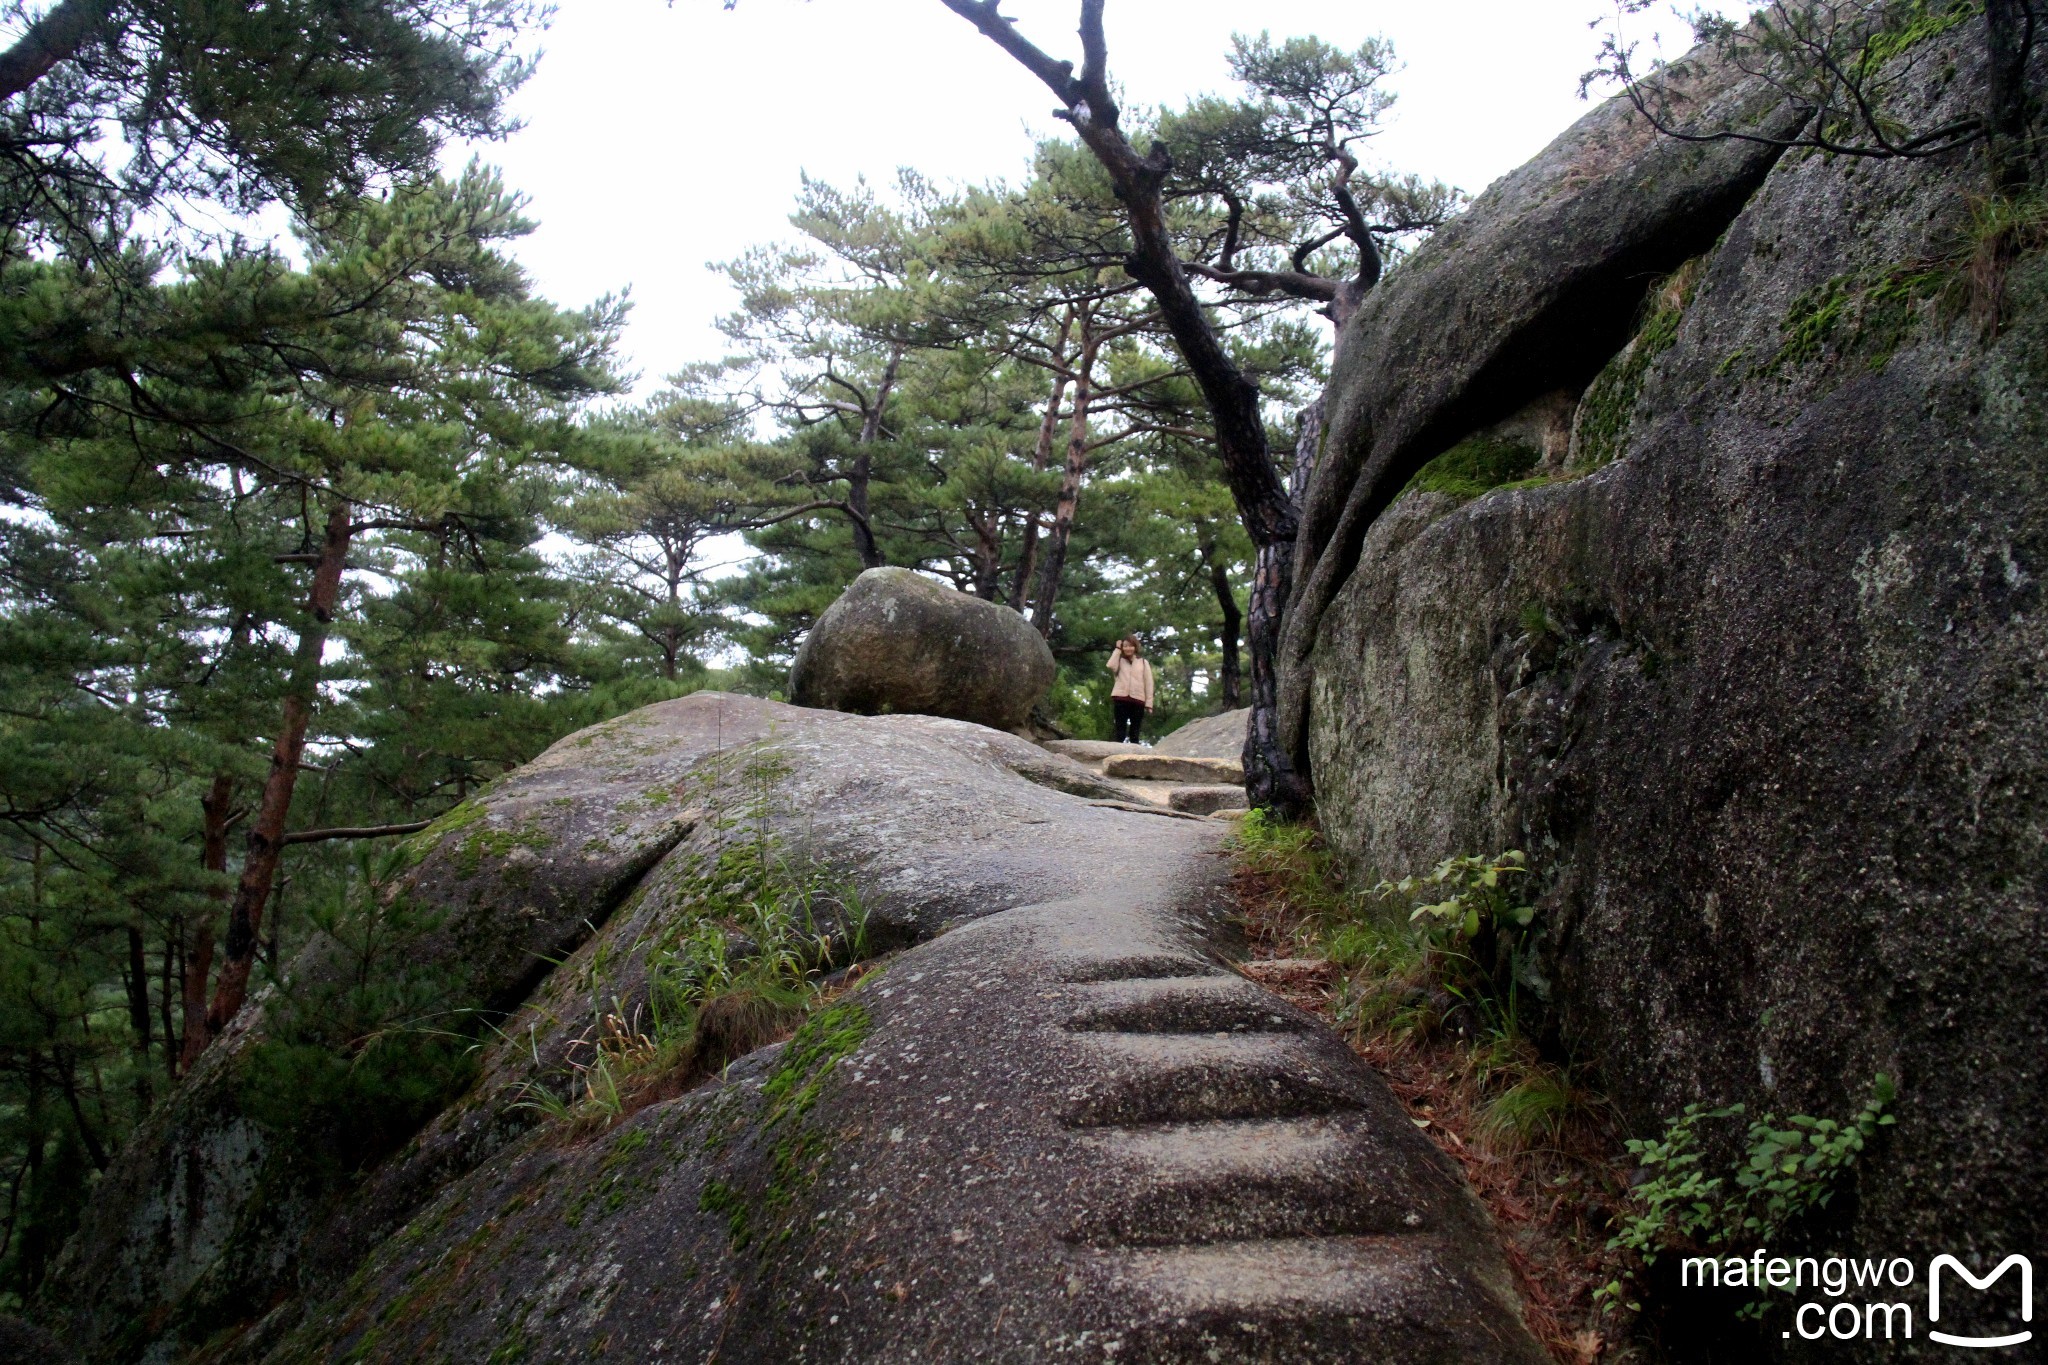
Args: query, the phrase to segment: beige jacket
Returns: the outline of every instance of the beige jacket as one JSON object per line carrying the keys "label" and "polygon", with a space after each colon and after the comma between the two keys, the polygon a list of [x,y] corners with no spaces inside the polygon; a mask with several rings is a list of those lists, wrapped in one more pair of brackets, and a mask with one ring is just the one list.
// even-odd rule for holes
{"label": "beige jacket", "polygon": [[1141,657],[1129,660],[1123,658],[1120,649],[1113,649],[1108,659],[1108,669],[1116,680],[1112,689],[1112,699],[1140,700],[1148,710],[1153,709],[1154,694],[1152,669],[1149,662]]}

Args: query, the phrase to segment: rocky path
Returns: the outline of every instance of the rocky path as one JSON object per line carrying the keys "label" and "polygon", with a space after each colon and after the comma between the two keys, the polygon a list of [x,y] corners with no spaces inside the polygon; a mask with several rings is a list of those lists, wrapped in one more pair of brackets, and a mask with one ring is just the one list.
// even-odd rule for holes
{"label": "rocky path", "polygon": [[[655,861],[609,910],[563,901],[598,926],[509,1019],[476,1087],[352,1194],[341,1218],[260,1204],[283,1168],[260,1148],[198,1189],[180,1153],[253,1149],[231,1116],[185,1112],[102,1188],[145,1193],[96,1273],[112,1289],[78,1308],[87,1359],[136,1359],[137,1285],[175,1326],[181,1291],[281,1305],[208,1347],[221,1360],[1444,1361],[1539,1362],[1483,1210],[1370,1069],[1314,1019],[1235,972],[1223,823],[1107,798],[1116,788],[1080,765],[983,727],[906,715],[869,719],[706,695],[664,704],[555,750],[487,796],[472,824],[423,858],[418,888],[470,886],[453,939],[545,918],[551,883],[597,855],[594,831],[624,830],[603,857]],[[514,1101],[598,1010],[623,1005],[688,906],[683,873],[722,839],[716,794],[689,775],[739,745],[770,752],[783,829],[859,882],[878,938],[913,943],[780,1046],[751,1054],[713,1082],[591,1128],[548,1123]],[[655,791],[688,789],[713,804],[679,824],[632,823]],[[280,1280],[223,1285],[224,1278],[277,1263],[294,1237],[301,1257]],[[160,1195],[211,1206],[184,1242]],[[226,1227],[272,1229],[261,1249],[220,1236]]]}
{"label": "rocky path", "polygon": [[1044,747],[1130,788],[1146,801],[1188,814],[1233,817],[1243,814],[1246,803],[1240,754],[1244,738],[1242,712],[1234,712],[1191,723],[1153,747],[1090,740],[1051,740]]}

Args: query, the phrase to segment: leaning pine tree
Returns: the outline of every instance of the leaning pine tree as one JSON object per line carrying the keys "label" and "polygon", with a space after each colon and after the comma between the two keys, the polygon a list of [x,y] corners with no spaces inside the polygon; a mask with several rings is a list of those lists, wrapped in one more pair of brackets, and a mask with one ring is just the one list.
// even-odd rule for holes
{"label": "leaning pine tree", "polygon": [[1174,247],[1164,195],[1173,165],[1163,143],[1141,155],[1120,127],[1120,111],[1110,92],[1102,0],[1083,0],[1080,27],[1085,63],[1077,76],[1071,62],[1057,60],[1019,34],[996,0],[943,0],[949,9],[966,19],[1043,81],[1061,102],[1059,116],[1070,123],[1110,176],[1131,232],[1133,248],[1124,268],[1154,296],[1161,320],[1202,392],[1213,422],[1216,452],[1239,513],[1256,551],[1247,618],[1251,713],[1244,754],[1248,796],[1254,805],[1293,815],[1307,805],[1308,789],[1278,733],[1276,661],[1281,614],[1291,589],[1299,513],[1268,444],[1258,385],[1234,362],[1190,282],[1190,273]]}

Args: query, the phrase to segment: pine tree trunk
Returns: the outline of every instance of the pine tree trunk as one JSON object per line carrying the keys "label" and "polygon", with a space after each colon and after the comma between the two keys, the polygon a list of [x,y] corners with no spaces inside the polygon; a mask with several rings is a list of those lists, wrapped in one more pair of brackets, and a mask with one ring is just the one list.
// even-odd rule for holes
{"label": "pine tree trunk", "polygon": [[270,767],[249,833],[244,864],[230,909],[222,966],[205,1023],[209,1037],[218,1036],[242,1007],[260,944],[263,912],[273,885],[284,843],[285,828],[300,766],[306,734],[317,699],[318,681],[329,629],[338,607],[341,581],[352,532],[348,504],[337,502],[330,512],[306,607],[307,619],[299,634],[293,669]]}
{"label": "pine tree trunk", "polygon": [[[53,1047],[51,1057],[59,1084],[73,1119],[74,1128],[80,1138],[95,1169],[104,1172],[110,1163],[111,1156],[85,1112],[79,1092],[75,1058],[67,1055],[63,1049]],[[104,1097],[100,1096],[99,1106],[103,1120],[105,1115]],[[95,1085],[97,1090],[97,1073],[95,1073]]]}
{"label": "pine tree trunk", "polygon": [[1305,499],[1320,455],[1325,424],[1326,396],[1318,394],[1297,416],[1297,437],[1294,463],[1289,482],[1289,494],[1299,507]]}
{"label": "pine tree trunk", "polygon": [[[182,994],[182,1038],[177,1075],[188,1072],[211,1038],[207,1025],[208,990],[215,947],[214,927],[209,913],[191,916],[183,951]],[[203,820],[202,867],[207,871],[225,875],[227,865],[227,846],[230,810],[234,786],[232,777],[224,772],[217,774],[202,804]],[[228,899],[225,886],[216,893],[221,901]]]}
{"label": "pine tree trunk", "polygon": [[1272,808],[1292,816],[1306,807],[1306,788],[1294,771],[1278,728],[1276,663],[1282,612],[1290,595],[1295,543],[1291,537],[1258,544],[1248,612],[1248,649],[1251,664],[1250,706],[1244,755],[1248,801],[1254,808]]}
{"label": "pine tree trunk", "polygon": [[852,475],[849,479],[847,503],[853,514],[851,523],[855,550],[863,570],[881,567],[885,562],[871,526],[869,492],[872,473],[872,462],[868,451],[864,445],[853,464]]}
{"label": "pine tree trunk", "polygon": [[1042,554],[1038,587],[1031,617],[1041,636],[1049,638],[1077,509],[1079,492],[1085,475],[1088,453],[1088,420],[1093,397],[1092,380],[1097,353],[1095,343],[1084,322],[1082,346],[1074,382],[1066,458],[1053,521]]}
{"label": "pine tree trunk", "polygon": [[[1211,325],[1169,240],[1160,189],[1167,166],[1162,153],[1141,159],[1113,126],[1082,123],[1082,135],[1117,180],[1137,244],[1126,270],[1153,293],[1163,320],[1203,394],[1213,422],[1217,455],[1247,533],[1258,552],[1247,617],[1251,709],[1243,758],[1249,804],[1292,818],[1307,810],[1310,792],[1281,737],[1277,711],[1277,663],[1282,614],[1290,592],[1299,510],[1281,479],[1267,443],[1258,387],[1231,359]],[[1099,9],[1089,5],[1083,23],[1099,22]]]}
{"label": "pine tree trunk", "polygon": [[169,1080],[175,1081],[180,1073],[180,1039],[174,1019],[173,1004],[179,979],[177,968],[178,945],[183,935],[183,921],[181,917],[173,920],[162,941],[158,987],[158,1025],[162,1041],[162,1057],[164,1069]]}
{"label": "pine tree trunk", "polygon": [[132,1038],[137,1064],[134,1082],[140,1110],[146,1110],[153,1097],[151,1054],[153,1043],[153,1022],[149,995],[150,977],[147,966],[144,936],[140,924],[132,923],[127,927],[127,968],[125,973]]}
{"label": "pine tree trunk", "polygon": [[1223,708],[1232,711],[1241,705],[1242,684],[1240,656],[1240,636],[1242,619],[1229,578],[1228,566],[1220,550],[1212,548],[1208,556],[1211,581],[1222,617],[1220,634],[1221,664],[1220,689]]}
{"label": "pine tree trunk", "polygon": [[970,515],[969,520],[976,534],[974,561],[974,595],[986,601],[996,602],[1000,594],[1002,551],[999,513],[990,513],[986,515]]}
{"label": "pine tree trunk", "polygon": [[892,351],[873,401],[865,413],[857,440],[858,449],[848,487],[847,506],[851,509],[855,549],[863,570],[882,567],[886,562],[872,529],[870,505],[870,487],[872,479],[872,447],[880,437],[885,410],[898,376],[903,351]]}
{"label": "pine tree trunk", "polygon": [[1128,274],[1152,294],[1161,320],[1202,393],[1212,421],[1216,455],[1258,557],[1248,622],[1253,716],[1244,753],[1248,795],[1253,804],[1291,817],[1307,809],[1309,791],[1278,731],[1276,669],[1281,618],[1288,591],[1299,513],[1282,480],[1268,445],[1258,386],[1230,356],[1175,251],[1162,192],[1173,163],[1161,142],[1141,156],[1123,132],[1109,76],[1103,0],[1082,0],[1079,29],[1085,61],[1078,75],[1072,63],[1056,60],[1030,43],[997,5],[971,0],[941,0],[1053,89],[1077,134],[1109,175],[1131,232],[1133,249],[1123,264]]}
{"label": "pine tree trunk", "polygon": [[8,100],[30,88],[93,39],[112,7],[109,0],[63,0],[40,16],[0,57],[0,100]]}
{"label": "pine tree trunk", "polygon": [[31,1046],[24,1054],[26,1093],[21,1125],[28,1196],[22,1224],[15,1273],[24,1284],[35,1285],[41,1281],[45,1265],[56,1252],[48,1227],[36,1215],[48,1192],[42,1189],[48,1136],[46,1084],[40,1049]]}
{"label": "pine tree trunk", "polygon": [[[1032,579],[1037,569],[1041,531],[1039,514],[1034,510],[1026,520],[1017,572],[1008,599],[1009,606],[1021,614],[1024,610]],[[1068,375],[1061,369],[1055,373],[1033,453],[1032,464],[1034,472],[1043,472],[1049,465],[1061,407],[1069,381]],[[1066,348],[1076,314],[1075,306],[1069,305],[1064,314],[1052,357],[1054,364],[1064,366],[1066,362]]]}
{"label": "pine tree trunk", "polygon": [[1026,516],[1022,534],[1019,561],[1007,598],[1007,606],[1024,615],[1030,582],[1036,570],[1039,553],[1041,527],[1039,514],[1034,510]]}
{"label": "pine tree trunk", "polygon": [[2032,159],[2028,145],[2028,129],[2026,80],[2028,61],[2035,36],[2035,18],[2032,0],[1986,0],[1988,65],[1985,115],[1994,183],[2000,194],[2015,195],[2026,189],[2032,177]]}

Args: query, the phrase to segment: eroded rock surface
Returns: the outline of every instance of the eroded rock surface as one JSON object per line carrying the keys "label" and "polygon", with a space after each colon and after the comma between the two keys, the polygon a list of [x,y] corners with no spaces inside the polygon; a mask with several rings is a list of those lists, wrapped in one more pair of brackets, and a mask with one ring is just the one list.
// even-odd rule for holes
{"label": "eroded rock surface", "polygon": [[866,714],[913,713],[957,718],[1005,730],[1020,730],[1054,679],[1057,665],[1043,637],[1014,610],[952,589],[905,568],[879,568],[866,571],[820,617],[800,646],[791,675],[791,697],[798,705]]}
{"label": "eroded rock surface", "polygon": [[[499,1023],[469,1090],[352,1184],[313,1184],[238,1098],[237,1077],[267,1026],[255,1013],[208,1056],[208,1080],[165,1107],[111,1173],[42,1313],[84,1361],[207,1360],[1028,1359],[1536,1361],[1484,1212],[1367,1067],[1315,1022],[1231,971],[1220,827],[1122,799],[1123,789],[1070,760],[986,727],[922,716],[865,717],[703,693],[643,710],[564,741],[420,839],[409,892],[448,914],[418,951],[445,956],[472,1004],[504,1000],[536,954],[557,953]],[[844,935],[857,904],[873,951],[909,948],[820,1012],[787,1044],[752,1054],[719,1078],[596,1129],[546,1119],[535,1093],[564,1090],[569,1049],[608,1013],[638,1019],[655,958],[689,922],[708,864],[765,827],[803,863],[838,879],[820,928]],[[586,909],[580,941],[562,917]]]}

